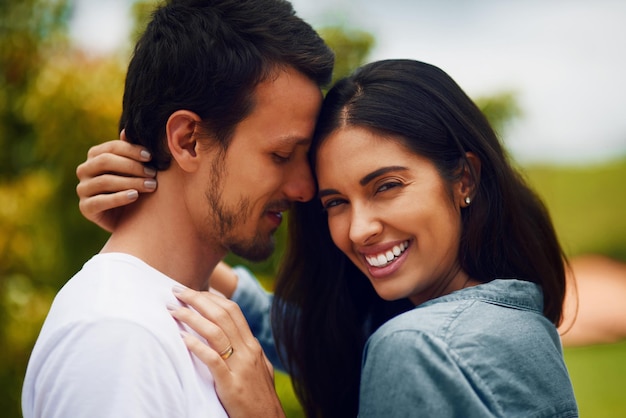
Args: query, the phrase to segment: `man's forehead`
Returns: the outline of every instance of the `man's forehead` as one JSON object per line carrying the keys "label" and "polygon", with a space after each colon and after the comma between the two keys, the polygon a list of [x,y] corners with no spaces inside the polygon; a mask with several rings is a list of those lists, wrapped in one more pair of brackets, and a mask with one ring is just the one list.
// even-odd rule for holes
{"label": "man's forehead", "polygon": [[311,138],[289,135],[277,137],[274,141],[274,145],[281,146],[301,146],[310,147],[312,140]]}

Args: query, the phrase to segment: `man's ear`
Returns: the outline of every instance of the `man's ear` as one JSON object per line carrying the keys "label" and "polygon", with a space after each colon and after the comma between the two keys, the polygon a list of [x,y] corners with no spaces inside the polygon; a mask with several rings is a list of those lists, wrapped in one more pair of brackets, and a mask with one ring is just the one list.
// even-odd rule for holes
{"label": "man's ear", "polygon": [[475,195],[480,181],[481,165],[480,159],[473,152],[466,152],[465,157],[461,169],[461,176],[457,185],[456,191],[457,197],[461,207],[466,207],[470,205]]}
{"label": "man's ear", "polygon": [[166,134],[168,147],[173,158],[184,171],[192,172],[197,169],[199,162],[197,151],[199,146],[196,135],[199,123],[201,122],[201,118],[195,113],[187,110],[178,110],[170,115],[166,124]]}

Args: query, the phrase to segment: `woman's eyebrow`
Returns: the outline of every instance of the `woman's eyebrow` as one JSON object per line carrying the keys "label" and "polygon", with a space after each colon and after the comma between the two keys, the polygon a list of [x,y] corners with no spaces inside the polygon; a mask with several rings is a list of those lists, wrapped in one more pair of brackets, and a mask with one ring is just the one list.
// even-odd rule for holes
{"label": "woman's eyebrow", "polygon": [[[365,186],[374,179],[382,175],[386,174],[390,172],[401,171],[405,171],[409,169],[407,167],[399,166],[389,166],[380,168],[364,176],[359,182],[360,186]],[[340,194],[338,190],[334,189],[323,189],[318,192],[318,198],[320,199],[326,196],[337,194]]]}
{"label": "woman's eyebrow", "polygon": [[374,179],[382,175],[395,171],[405,171],[409,169],[402,166],[390,166],[388,167],[383,167],[376,170],[368,174],[362,178],[359,182],[360,186],[365,186]]}
{"label": "woman's eyebrow", "polygon": [[326,196],[337,194],[339,194],[339,192],[337,190],[333,189],[323,189],[325,190],[320,190],[318,193],[318,198],[320,199]]}

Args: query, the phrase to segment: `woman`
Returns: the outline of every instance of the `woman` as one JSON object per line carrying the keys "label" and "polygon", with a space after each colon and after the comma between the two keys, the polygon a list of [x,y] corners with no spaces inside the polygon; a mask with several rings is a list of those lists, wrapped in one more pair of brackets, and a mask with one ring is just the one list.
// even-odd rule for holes
{"label": "woman", "polygon": [[[577,416],[577,410],[556,327],[561,320],[565,286],[565,260],[546,209],[509,163],[499,141],[481,112],[448,75],[436,67],[408,59],[371,63],[335,85],[325,99],[311,151],[311,162],[318,180],[318,200],[297,205],[290,217],[290,244],[277,280],[272,316],[274,336],[299,397],[309,416],[403,416],[412,415],[463,416]],[[188,312],[174,316],[188,321],[211,340],[214,330]],[[196,302],[201,299],[186,292],[182,298],[214,320],[210,312]],[[211,350],[189,342],[200,355]],[[206,360],[215,371],[216,355]],[[225,325],[224,334],[237,339]]]}

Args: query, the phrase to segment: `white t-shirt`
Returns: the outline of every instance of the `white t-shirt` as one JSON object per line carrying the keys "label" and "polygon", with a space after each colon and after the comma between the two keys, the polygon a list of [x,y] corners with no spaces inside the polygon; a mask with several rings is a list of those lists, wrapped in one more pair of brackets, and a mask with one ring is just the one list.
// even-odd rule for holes
{"label": "white t-shirt", "polygon": [[181,305],[171,291],[176,282],[133,256],[119,253],[108,253],[94,256],[57,294],[31,355],[21,397],[24,418],[42,417],[49,418],[88,417],[196,417],[211,418],[228,416],[216,396],[213,379],[207,367],[187,349],[180,335],[180,329],[195,334],[191,329],[173,319],[166,308],[167,303]]}

